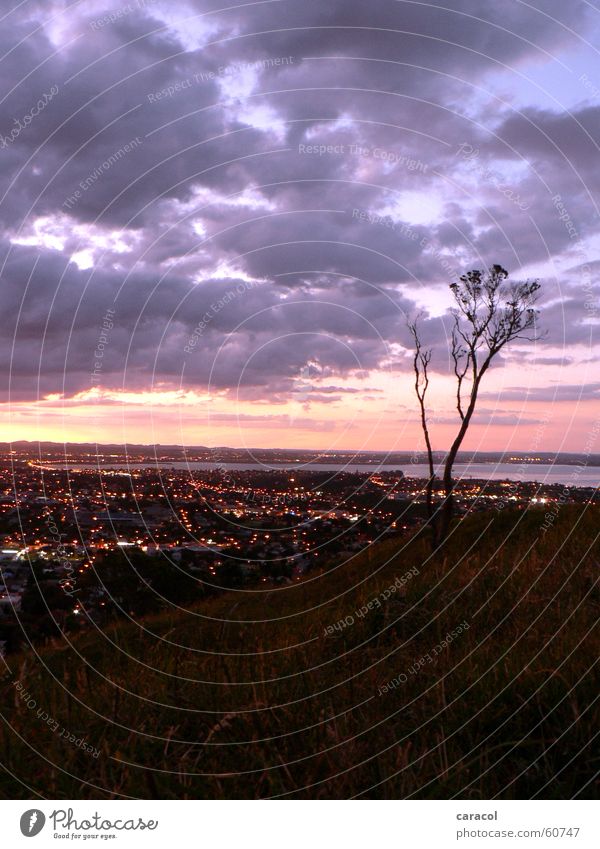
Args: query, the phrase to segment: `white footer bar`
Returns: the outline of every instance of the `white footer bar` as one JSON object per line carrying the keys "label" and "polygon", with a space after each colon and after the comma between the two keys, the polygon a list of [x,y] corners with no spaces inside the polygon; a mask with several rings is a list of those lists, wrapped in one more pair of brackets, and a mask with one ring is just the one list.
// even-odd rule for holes
{"label": "white footer bar", "polygon": [[191,847],[257,849],[366,849],[372,847],[443,849],[450,847],[545,847],[554,849],[597,849],[600,845],[600,805],[593,801],[279,801],[268,804],[251,801],[15,801],[0,801],[0,843],[1,847],[63,845],[112,845],[122,847]]}

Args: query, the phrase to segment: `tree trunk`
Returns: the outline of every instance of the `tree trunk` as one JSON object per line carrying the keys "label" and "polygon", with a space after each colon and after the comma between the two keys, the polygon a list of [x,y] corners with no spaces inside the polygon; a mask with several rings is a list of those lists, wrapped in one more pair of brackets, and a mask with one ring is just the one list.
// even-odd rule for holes
{"label": "tree trunk", "polygon": [[456,457],[467,431],[475,409],[480,382],[489,364],[488,360],[483,366],[473,384],[469,405],[467,409],[459,431],[451,447],[445,462],[443,479],[444,491],[444,500],[438,512],[438,518],[435,536],[435,548],[439,548],[445,540],[448,534],[454,513],[453,479],[452,472]]}

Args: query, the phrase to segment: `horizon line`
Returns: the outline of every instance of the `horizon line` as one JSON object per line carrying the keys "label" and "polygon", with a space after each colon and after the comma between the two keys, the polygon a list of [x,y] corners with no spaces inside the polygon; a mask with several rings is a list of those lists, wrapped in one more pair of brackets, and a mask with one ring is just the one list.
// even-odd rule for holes
{"label": "horizon line", "polygon": [[[149,449],[166,448],[174,448],[183,452],[197,450],[221,450],[255,452],[270,452],[283,451],[302,453],[370,454],[389,454],[414,453],[414,449],[397,448],[393,449],[354,449],[270,447],[271,448],[222,445],[202,445],[184,446],[173,443],[125,443],[111,442],[103,443],[79,441],[60,442],[49,440],[19,440],[4,440],[0,444],[10,446],[17,444],[36,446],[45,444],[55,446],[95,446],[96,449],[122,446],[125,452],[127,444],[133,447]],[[478,450],[462,449],[458,454],[505,454],[529,456],[533,454],[540,456],[548,456],[575,455],[582,452],[576,451],[557,451],[551,450],[531,452],[520,449],[496,449]],[[433,449],[433,455],[447,453],[449,449]],[[417,452],[423,455],[423,462],[427,461],[426,449]],[[600,456],[600,452],[589,456]]]}

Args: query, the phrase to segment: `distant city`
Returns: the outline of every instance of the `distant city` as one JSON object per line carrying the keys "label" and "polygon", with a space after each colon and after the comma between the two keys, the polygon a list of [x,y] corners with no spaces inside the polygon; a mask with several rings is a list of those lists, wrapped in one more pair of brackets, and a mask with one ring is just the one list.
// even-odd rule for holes
{"label": "distant city", "polygon": [[[93,462],[99,464],[127,461],[133,463],[152,461],[169,462],[245,463],[273,465],[281,465],[289,463],[310,463],[352,465],[402,465],[426,462],[425,452],[392,450],[388,451],[275,449],[193,446],[129,444],[125,446],[116,444],[67,443],[16,441],[0,443],[0,456],[24,459],[37,459],[43,462],[57,461],[66,462]],[[506,452],[458,452],[457,463],[493,464],[504,463],[516,464],[569,465],[584,464],[589,467],[600,467],[600,454],[541,452],[529,453],[516,451]],[[442,463],[446,452],[438,451],[433,453],[436,461]]]}

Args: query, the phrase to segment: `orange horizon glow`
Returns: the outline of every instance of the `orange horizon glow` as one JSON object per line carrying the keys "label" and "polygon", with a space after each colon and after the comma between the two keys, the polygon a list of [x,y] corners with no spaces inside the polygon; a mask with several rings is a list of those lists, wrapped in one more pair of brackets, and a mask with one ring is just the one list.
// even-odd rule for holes
{"label": "orange horizon glow", "polygon": [[[136,390],[117,390],[94,386],[65,399],[53,394],[39,400],[0,404],[0,441],[11,442],[26,440],[37,442],[205,446],[209,447],[306,449],[318,451],[424,451],[412,373],[375,371],[363,379],[338,377],[334,395],[280,399],[248,399],[238,392],[197,387],[182,389],[162,384]],[[573,364],[557,369],[524,357],[520,363],[509,362],[491,371],[461,450],[471,451],[578,452],[588,445],[599,415],[597,399],[538,401],[534,394],[539,387],[583,387],[594,380],[588,365]],[[434,373],[427,398],[432,439],[435,451],[447,451],[458,430],[454,377]],[[518,400],[503,400],[512,397],[513,387],[523,388]],[[590,453],[600,453],[594,436]]]}
{"label": "orange horizon glow", "polygon": [[[0,441],[9,443],[22,441],[66,443],[119,444],[202,446],[226,446],[239,449],[272,448],[324,451],[424,451],[423,437],[415,410],[372,411],[350,424],[336,419],[334,411],[311,409],[309,420],[299,421],[278,409],[254,419],[241,418],[237,421],[234,412],[232,421],[219,421],[220,413],[213,413],[215,420],[179,409],[150,408],[135,404],[127,405],[126,409],[113,405],[61,409],[59,405],[12,405],[10,414],[0,413]],[[479,418],[476,413],[462,447],[466,451],[575,452],[583,450],[598,419],[596,402],[588,401],[579,404],[576,416],[570,403],[557,404],[549,411],[547,405],[529,402],[523,410],[522,417],[528,423],[495,425]],[[446,451],[457,432],[458,422],[434,424],[431,430],[434,451]],[[590,453],[600,453],[599,441]]]}

